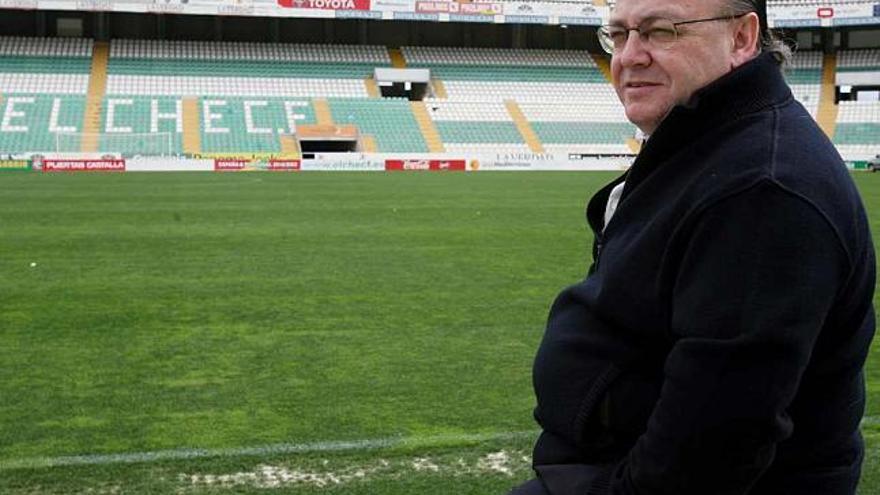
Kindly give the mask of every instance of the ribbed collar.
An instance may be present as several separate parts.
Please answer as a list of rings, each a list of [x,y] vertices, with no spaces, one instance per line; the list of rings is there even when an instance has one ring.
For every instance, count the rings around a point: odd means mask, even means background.
[[[793,97],[773,54],[764,53],[713,82],[696,92],[688,104],[674,107],[647,141],[632,166],[628,175],[627,190],[649,174],[661,162],[697,139],[704,134],[743,117],[784,102]]]

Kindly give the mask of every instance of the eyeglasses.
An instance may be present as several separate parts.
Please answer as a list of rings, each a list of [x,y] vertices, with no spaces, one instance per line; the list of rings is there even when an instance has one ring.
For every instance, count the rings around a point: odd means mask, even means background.
[[[604,25],[597,30],[598,39],[602,47],[607,53],[612,54],[623,49],[629,37],[630,31],[638,31],[641,41],[653,48],[667,49],[674,45],[679,36],[678,26],[682,25],[714,21],[731,20],[747,15],[749,13],[676,22],[666,19],[658,18],[650,20],[634,28],[630,28],[614,25]]]

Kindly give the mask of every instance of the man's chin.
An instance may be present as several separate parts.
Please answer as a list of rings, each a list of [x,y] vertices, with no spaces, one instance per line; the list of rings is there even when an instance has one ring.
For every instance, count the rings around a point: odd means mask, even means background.
[[[662,117],[658,117],[658,112],[643,112],[645,113],[627,111],[626,114],[628,120],[641,130],[644,134],[648,135],[654,132]]]

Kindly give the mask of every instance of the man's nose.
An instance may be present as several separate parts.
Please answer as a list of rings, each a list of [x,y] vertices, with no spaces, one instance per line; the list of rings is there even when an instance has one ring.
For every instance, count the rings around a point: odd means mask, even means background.
[[[632,29],[627,32],[627,38],[623,47],[615,52],[614,56],[618,58],[621,65],[625,66],[648,65],[651,59],[650,55],[648,42],[644,40],[640,32],[636,29]]]

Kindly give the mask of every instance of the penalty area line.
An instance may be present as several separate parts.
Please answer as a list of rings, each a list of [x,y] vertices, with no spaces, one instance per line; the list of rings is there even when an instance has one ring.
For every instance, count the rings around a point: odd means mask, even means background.
[[[309,443],[284,443],[250,447],[211,449],[175,449],[144,452],[109,454],[95,454],[51,457],[36,457],[8,460],[0,460],[0,471],[18,469],[141,463],[146,463],[170,460],[182,460],[227,457],[250,457],[285,454],[305,454],[327,452],[351,452],[377,450],[398,447],[426,447],[445,446],[449,444],[536,438],[539,431],[527,431],[477,434],[457,434],[411,437],[397,436],[383,438],[343,441],[325,441]]]

